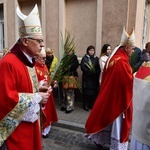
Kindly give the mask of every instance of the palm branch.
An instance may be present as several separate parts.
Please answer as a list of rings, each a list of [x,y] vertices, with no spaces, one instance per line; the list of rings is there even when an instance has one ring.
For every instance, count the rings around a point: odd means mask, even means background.
[[[61,36],[61,40],[63,49],[63,53],[61,58],[58,63],[55,69],[54,68],[54,72],[51,76],[51,82],[55,81],[59,82],[58,83],[63,81],[64,79],[64,74],[66,75],[65,73],[68,69],[69,71],[70,64],[72,63],[72,59],[74,55],[76,46],[74,41],[74,37],[72,38],[70,33],[67,31],[66,30],[65,35],[64,39],[62,33]],[[81,92],[81,86],[78,82],[77,80],[76,83],[75,83]]]
[[[86,62],[84,63],[91,72],[95,73],[95,68],[90,59],[89,58],[88,62]]]

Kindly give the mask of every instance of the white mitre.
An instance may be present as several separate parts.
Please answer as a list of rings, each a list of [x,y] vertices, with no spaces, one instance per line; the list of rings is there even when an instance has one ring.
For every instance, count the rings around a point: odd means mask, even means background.
[[[44,47],[42,47],[42,49],[40,53],[42,56],[42,57],[46,57],[46,52]]]
[[[106,63],[106,68],[108,68],[108,65],[110,60],[117,51],[118,50],[120,46],[135,46],[135,37],[134,28],[131,33],[132,34],[128,34],[125,30],[125,28],[123,28],[122,36],[121,37],[121,41],[119,45],[115,48],[109,57]]]
[[[122,46],[135,46],[135,37],[134,28],[131,33],[132,34],[128,34],[125,30],[125,28],[123,28],[123,31],[120,44]]]
[[[42,35],[41,23],[40,22],[39,13],[38,9],[37,4],[35,6],[28,16],[24,15],[20,10],[18,6],[16,9],[16,12],[18,17],[19,27],[18,25],[19,31],[19,35],[20,37],[27,36],[38,35]]]

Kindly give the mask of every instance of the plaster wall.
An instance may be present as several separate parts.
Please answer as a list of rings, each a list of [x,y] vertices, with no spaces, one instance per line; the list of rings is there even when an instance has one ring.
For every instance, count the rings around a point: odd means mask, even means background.
[[[135,29],[136,41],[136,45],[141,48],[143,48],[142,41],[143,29],[144,19],[145,1],[143,0],[144,1],[140,0],[137,0],[137,8],[136,9],[141,11],[136,11],[135,24]]]
[[[105,1],[105,0],[103,2],[103,8],[102,25],[102,45],[106,43],[110,44],[113,47],[111,48],[115,48],[120,42],[121,35],[123,30],[123,27],[126,27],[127,19],[128,1],[129,0],[114,0],[116,1],[109,0]]]
[[[49,47],[53,49],[56,56],[59,57],[59,31],[60,33],[59,28],[59,0],[45,0],[45,33],[46,47]]]
[[[29,15],[30,11],[31,12],[35,5],[36,3],[38,5],[39,13],[41,19],[41,0],[33,0],[31,1],[27,0],[25,1],[19,1],[19,5],[22,12],[23,13],[26,15]],[[30,6],[29,4],[30,2]]]
[[[21,7],[21,11],[26,14],[30,13],[36,3],[38,4],[41,19],[42,27],[44,28],[43,32],[45,41],[45,47],[49,47],[54,49],[56,56],[59,57],[60,55],[60,32],[65,29],[68,29],[75,38],[77,45],[77,55],[80,59],[85,53],[87,46],[91,44],[96,47],[96,53],[98,57],[99,55],[103,44],[107,43],[111,44],[113,48],[120,43],[121,34],[124,26],[128,30],[126,31],[130,33],[133,27],[135,28],[136,41],[136,45],[141,48],[142,48],[143,23],[144,19],[145,0],[114,0],[116,1],[108,0],[62,0],[19,0],[19,6]],[[15,10],[17,5],[17,0],[12,0],[11,3],[7,0],[0,0],[0,4],[3,4],[4,9],[5,43],[6,47],[11,47],[12,45],[17,39],[16,14]],[[150,39],[148,34],[147,41]],[[147,32],[149,33],[149,24]]]
[[[97,14],[99,7],[97,9],[98,0],[63,0],[65,5],[65,10],[63,16],[64,23],[63,27],[71,31],[72,35],[74,35],[76,40],[77,46],[77,55],[81,58],[84,54],[88,45],[93,44],[96,48],[98,44],[99,49],[96,49],[96,54],[99,55],[101,50],[102,45],[106,43],[110,43],[113,48],[119,44],[121,35],[122,34],[122,30],[125,25],[126,28],[129,33],[133,27],[135,27],[136,41],[136,45],[140,47],[142,46],[142,42],[143,22],[144,14],[145,0],[114,0],[116,1],[108,0],[107,1],[103,0],[101,13],[102,17],[102,22],[98,24],[102,26],[101,37],[98,42],[96,38],[97,30],[101,27],[97,26],[98,16]],[[44,31],[45,43],[46,47],[50,47],[55,50],[55,55],[59,57],[59,34],[61,31],[59,27],[60,19],[59,9],[64,6],[59,6],[60,0],[43,0],[41,3],[41,0],[31,0],[33,1],[25,0],[20,0],[19,4],[23,13],[28,14],[33,8],[36,2],[38,4],[41,20],[42,26],[44,26]],[[9,47],[16,41],[17,32],[16,31],[16,23],[14,18],[16,17],[15,9],[16,7],[15,0],[12,1],[12,3],[4,0],[0,0],[0,3],[4,3],[5,40],[5,45]],[[44,15],[41,13],[44,12]]]
[[[127,19],[127,31],[130,33],[133,28],[135,29],[135,25],[136,15],[137,1],[138,0],[129,0],[128,4]]]
[[[14,8],[15,8],[15,3],[11,3],[7,1],[5,2],[8,4],[6,4],[8,8],[7,9],[7,16],[9,16],[7,23],[7,28],[8,26],[7,30],[9,34],[8,37],[10,40],[8,40],[8,45],[10,46],[14,44],[14,41],[16,41],[16,37],[14,28],[11,27],[15,27],[15,23],[16,23],[14,18],[15,18],[16,13],[15,9],[11,9]]]
[[[72,36],[75,36],[75,40],[77,45],[77,55],[80,61],[86,51],[87,46],[93,44],[96,48],[96,55],[99,56],[103,44],[107,43],[111,44],[112,48],[115,48],[120,42],[121,35],[124,27],[126,27],[126,31],[130,33],[133,27],[135,28],[136,42],[136,46],[142,48],[142,44],[143,26],[144,18],[145,0],[19,0],[19,6],[21,7],[21,11],[25,14],[28,15],[33,8],[36,3],[38,4],[41,21],[41,25],[42,24],[45,43],[45,47],[49,47],[53,49],[55,54],[59,59],[60,55],[60,32],[67,28],[71,32]],[[0,4],[3,4],[4,9],[5,43],[6,47],[11,47],[13,43],[17,40],[17,30],[16,12],[17,0],[0,0]],[[81,83],[81,75],[82,73],[79,66],[78,70],[79,76],[79,80]],[[147,40],[149,42],[150,38],[148,35]],[[148,33],[150,28],[148,26]]]
[[[15,21],[14,17],[15,19],[15,13],[16,15],[15,10],[15,3],[12,2],[11,4],[9,1],[5,1],[3,2],[4,16],[4,26],[5,42],[5,47],[6,47],[10,48],[14,43],[16,40],[16,39],[15,36],[16,38],[14,27],[15,29]]]
[[[86,2],[83,0],[66,0],[66,29],[70,31],[73,37],[74,36],[75,36],[76,48],[76,55],[77,53],[78,57],[82,57],[86,52],[87,47],[90,45],[96,46],[96,32],[97,6],[97,0],[86,0]]]

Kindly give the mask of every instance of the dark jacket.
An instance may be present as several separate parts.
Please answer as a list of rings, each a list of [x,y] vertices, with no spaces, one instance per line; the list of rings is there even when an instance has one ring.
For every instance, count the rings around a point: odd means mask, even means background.
[[[74,54],[71,58],[70,63],[68,68],[64,73],[64,75],[67,75],[79,77],[78,76],[77,68],[79,67],[79,63],[76,55]]]
[[[54,56],[53,55],[51,56],[46,56],[46,61],[45,62],[48,69],[49,70],[53,60]]]
[[[133,72],[133,73],[137,71],[142,64],[143,63],[142,52],[140,48],[136,47],[135,48],[135,49],[131,56],[130,57],[130,64],[132,68]]]
[[[82,58],[81,63],[81,69],[83,73],[82,76],[82,87],[85,93],[86,91],[84,90],[88,89],[93,90],[93,91],[98,89],[99,87],[99,77],[100,73],[101,69],[100,71],[99,61],[98,57],[94,55],[95,56],[90,56],[87,54]],[[94,70],[91,70],[87,65],[87,64],[90,60],[91,61],[94,68]]]

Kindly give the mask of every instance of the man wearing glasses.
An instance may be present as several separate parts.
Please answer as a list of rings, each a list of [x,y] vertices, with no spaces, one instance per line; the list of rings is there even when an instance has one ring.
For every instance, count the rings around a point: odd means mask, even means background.
[[[0,150],[6,150],[10,149],[21,150],[42,150],[40,127],[38,120],[38,113],[40,108],[39,104],[45,104],[50,96],[51,87],[38,86],[38,82],[34,66],[34,57],[38,55],[44,45],[43,39],[39,17],[38,12],[38,8],[36,4],[34,8],[28,16],[22,14],[19,8],[16,9],[17,14],[19,19],[19,39],[10,50],[10,52],[3,57],[0,62],[0,70],[3,70],[3,73],[0,74],[0,88],[1,92],[0,97]],[[45,90],[44,89],[48,92],[40,92]]]

